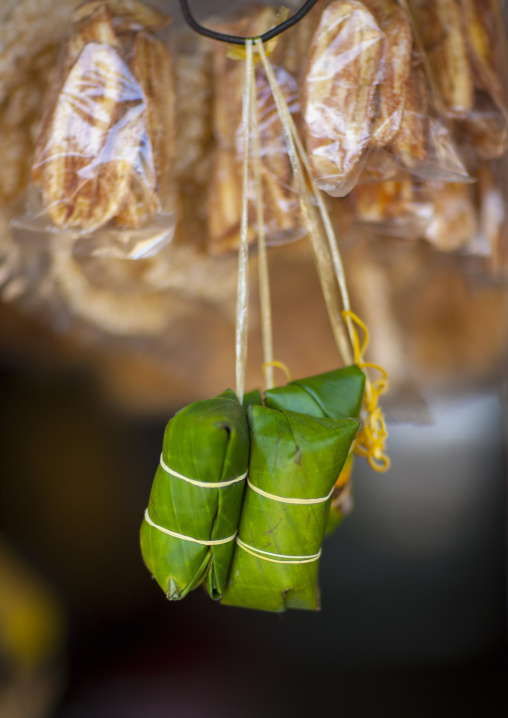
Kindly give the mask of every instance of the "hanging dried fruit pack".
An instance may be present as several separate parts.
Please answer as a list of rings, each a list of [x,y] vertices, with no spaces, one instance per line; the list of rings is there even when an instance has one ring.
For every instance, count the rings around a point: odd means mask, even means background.
[[[77,237],[100,236],[100,230],[104,230],[103,255],[108,253],[108,245],[114,233],[128,235],[128,230],[137,231],[136,242],[146,242],[164,226],[168,242],[174,230],[176,205],[171,166],[175,151],[175,95],[172,58],[166,44],[154,34],[168,25],[169,17],[137,0],[89,0],[74,10],[71,26],[50,91],[32,166],[33,189],[30,195],[27,216],[17,219],[17,226],[37,233],[46,232],[73,240]]]

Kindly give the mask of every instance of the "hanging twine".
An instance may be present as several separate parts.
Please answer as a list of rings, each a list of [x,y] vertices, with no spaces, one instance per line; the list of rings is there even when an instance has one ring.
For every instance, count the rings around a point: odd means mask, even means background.
[[[255,69],[256,62],[260,62],[266,74],[283,129],[292,168],[298,187],[302,214],[313,249],[319,279],[335,341],[345,364],[355,363],[365,374],[366,381],[361,413],[362,425],[358,433],[354,450],[357,455],[365,456],[373,469],[381,473],[389,468],[390,462],[384,450],[388,434],[384,417],[378,398],[388,387],[387,375],[382,367],[365,361],[364,355],[368,346],[369,334],[366,325],[352,312],[344,269],[335,234],[322,193],[312,180],[309,160],[282,92],[267,56],[267,50],[260,39],[246,39],[244,47],[229,48],[228,57],[245,61],[245,76],[242,117],[243,154],[242,171],[242,209],[239,253],[236,336],[236,386],[238,398],[242,401],[244,393],[248,338],[249,271],[248,264],[248,218],[250,165],[252,160],[252,174],[254,180],[259,261],[259,278],[265,382],[267,388],[274,387],[273,367],[288,368],[273,359],[273,336],[264,215],[261,160]],[[380,372],[382,378],[372,382],[369,370]],[[358,337],[358,327],[364,332],[363,343]],[[342,310],[338,304],[337,287],[341,298]],[[269,52],[273,51],[275,42],[271,40]]]

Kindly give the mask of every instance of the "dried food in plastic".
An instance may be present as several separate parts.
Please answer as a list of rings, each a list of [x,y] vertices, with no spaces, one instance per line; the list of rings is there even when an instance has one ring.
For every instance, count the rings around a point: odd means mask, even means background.
[[[375,96],[383,58],[383,34],[371,13],[360,3],[347,0],[343,2],[333,2],[324,11],[310,47],[303,83],[302,110],[305,140],[313,174],[318,186],[334,196],[343,196],[354,186],[359,175],[371,135],[371,128],[375,112]]]
[[[423,236],[439,250],[445,252],[455,251],[466,247],[474,241],[478,231],[478,215],[475,200],[474,185],[463,183],[436,183],[427,188],[433,200],[433,215],[425,230]]]
[[[499,0],[410,0],[409,4],[428,64],[434,99],[444,115],[453,119],[457,136],[467,147],[471,147],[480,159],[495,159],[503,155],[508,145],[508,52],[505,29]]]
[[[435,83],[447,114],[454,117],[464,117],[472,110],[474,101],[474,87],[473,70],[468,51],[468,46],[463,23],[463,11],[459,0],[411,0],[411,8],[414,14],[417,28],[423,43]]]
[[[393,180],[399,179],[399,174],[409,172],[421,180],[466,181],[470,180],[447,120],[439,115],[426,70],[426,58],[422,55],[414,34],[414,28],[406,9],[393,0],[351,0],[343,3],[331,2],[322,13],[320,23],[313,38],[303,82],[303,115],[306,144],[314,176],[319,186],[333,196],[345,196],[358,182]]]
[[[51,94],[33,164],[33,182],[41,189],[42,202],[53,224],[64,229],[75,229],[92,233],[112,221],[121,228],[138,228],[157,215],[174,209],[170,176],[170,166],[174,152],[174,92],[172,58],[165,44],[145,29],[142,23],[144,17],[152,30],[156,18],[162,23],[168,21],[162,14],[139,3],[130,1],[99,4],[92,2],[78,8]]]
[[[384,35],[381,69],[375,96],[375,113],[371,130],[370,146],[382,148],[394,138],[400,127],[406,100],[406,86],[410,70],[413,42],[410,23],[404,10],[393,0],[363,0],[363,4],[367,7],[374,17]]]
[[[418,239],[422,236],[434,212],[432,200],[418,193],[412,180],[407,177],[402,180],[360,184],[355,187],[348,197],[348,203],[352,208],[356,222],[367,226],[378,233],[406,239]]]
[[[221,254],[238,248],[242,207],[243,137],[242,102],[246,63],[226,57],[224,47],[220,46],[214,50],[213,65],[214,108],[213,119],[215,145],[207,203],[209,251],[213,254]],[[305,233],[300,216],[300,205],[282,126],[265,72],[260,66],[255,69],[256,97],[256,111],[258,119],[258,138],[249,137],[250,154],[254,154],[254,147],[258,144],[264,217],[264,229],[267,241],[272,244],[297,239]],[[278,21],[274,9],[255,6],[240,22],[220,26],[221,30],[246,35],[259,33]],[[293,117],[297,117],[299,110],[298,86],[294,77],[282,67],[275,66],[274,71]],[[251,175],[248,184],[249,242],[254,242],[257,236],[256,183]]]

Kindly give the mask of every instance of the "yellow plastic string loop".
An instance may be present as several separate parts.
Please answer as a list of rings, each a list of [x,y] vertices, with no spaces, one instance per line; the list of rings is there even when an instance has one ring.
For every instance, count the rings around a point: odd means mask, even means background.
[[[278,368],[282,370],[285,374],[288,382],[292,382],[292,376],[290,371],[288,367],[285,363],[278,361],[274,360],[269,362],[264,363],[262,368],[264,373],[266,373],[266,370],[270,367]]]
[[[369,343],[369,331],[364,322],[349,309],[342,312],[345,321],[349,320],[352,341],[354,352],[354,363],[366,374],[366,382],[362,408],[363,421],[355,442],[355,453],[360,456],[365,456],[373,469],[378,472],[384,472],[390,467],[390,461],[385,452],[385,445],[388,434],[384,415],[379,404],[379,398],[388,388],[389,384],[386,371],[379,365],[364,361],[364,356]],[[376,381],[372,381],[367,370],[379,371],[381,378]],[[363,342],[359,342],[358,327],[363,333]]]

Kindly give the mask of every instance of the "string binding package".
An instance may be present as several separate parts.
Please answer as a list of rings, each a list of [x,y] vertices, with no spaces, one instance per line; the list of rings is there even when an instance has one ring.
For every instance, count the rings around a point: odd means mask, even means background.
[[[236,392],[229,389],[213,399],[196,402],[177,412],[167,425],[161,456],[141,530],[141,548],[146,565],[170,600],[180,599],[202,583],[211,597],[225,604],[278,612],[288,608],[319,609],[318,569],[324,536],[338,526],[349,504],[353,454],[364,455],[375,470],[384,471],[390,466],[384,448],[387,432],[378,399],[388,386],[385,372],[364,359],[369,331],[351,309],[345,274],[338,246],[323,196],[312,177],[310,163],[268,55],[276,50],[278,33],[306,13],[300,12],[263,36],[252,38],[231,38],[204,29],[204,34],[229,43],[228,56],[244,66],[241,130],[242,166],[235,349],[236,359]],[[270,90],[282,129],[297,194],[301,221],[311,243],[332,331],[344,368],[293,382],[286,366],[274,358],[269,272],[264,216],[263,163],[260,142],[256,76],[262,72]],[[258,389],[245,393],[249,311],[249,244],[253,235],[248,205],[254,188],[265,387],[264,397]],[[278,366],[288,373],[288,385],[276,387],[273,373]],[[201,32],[185,1],[181,3],[187,20]],[[308,1],[301,9],[308,13],[314,3]],[[381,379],[372,380],[372,373],[380,373]]]

